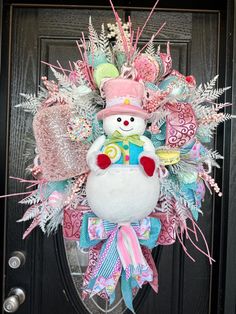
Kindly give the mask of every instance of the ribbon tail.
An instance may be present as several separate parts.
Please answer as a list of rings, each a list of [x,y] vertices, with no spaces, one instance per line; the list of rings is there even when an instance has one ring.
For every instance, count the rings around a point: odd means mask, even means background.
[[[111,305],[115,300],[116,296],[115,291],[110,295],[109,304]]]
[[[135,314],[135,312],[133,306],[133,296],[131,283],[131,279],[128,280],[127,281],[125,272],[123,270],[121,278],[121,288],[122,294],[125,304],[130,311]]]
[[[92,297],[97,294],[105,292],[110,299],[111,303],[114,299],[115,294],[114,293],[118,282],[121,275],[122,267],[116,247],[117,245],[117,227],[111,233],[108,239],[103,243],[102,248],[98,257],[96,265],[93,270],[92,275],[85,289],[89,293],[90,297]]]
[[[153,280],[153,273],[146,260],[143,255],[137,236],[134,230],[131,226],[121,226],[118,232],[117,248],[121,261],[123,267],[125,271],[127,281],[131,277],[135,279],[140,288],[143,284],[143,283],[147,281],[149,282]]]
[[[143,246],[142,249],[144,256],[147,261],[148,265],[149,265],[153,272],[153,280],[150,282],[149,283],[154,291],[157,293],[158,293],[158,274],[156,266],[154,261],[152,255],[151,251],[146,247]]]
[[[87,290],[88,285],[91,280],[93,279],[92,275],[93,275],[94,268],[97,262],[99,257],[99,253],[101,250],[102,244],[100,243],[93,247],[89,249],[89,259],[87,268],[85,273],[83,277],[83,287],[82,298],[83,300],[87,297],[89,296],[89,292]],[[98,293],[98,295],[106,300],[108,300],[109,299],[107,293]]]

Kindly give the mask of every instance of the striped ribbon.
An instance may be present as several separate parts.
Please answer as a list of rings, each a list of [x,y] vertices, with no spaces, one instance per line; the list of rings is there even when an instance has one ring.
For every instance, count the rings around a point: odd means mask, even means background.
[[[81,230],[80,241],[80,248],[87,248],[92,247],[102,241],[102,245],[100,253],[92,272],[90,279],[83,288],[88,293],[92,296],[99,293],[104,292],[108,295],[111,304],[115,298],[115,289],[120,278],[122,278],[121,290],[127,307],[133,312],[132,299],[132,289],[141,287],[144,283],[149,282],[156,292],[157,289],[156,270],[153,262],[151,266],[146,260],[142,252],[141,245],[145,246],[146,248],[151,249],[156,246],[161,227],[160,220],[155,218],[146,218],[135,223],[119,225],[100,219],[90,212],[84,214]],[[123,281],[125,277],[126,282]]]

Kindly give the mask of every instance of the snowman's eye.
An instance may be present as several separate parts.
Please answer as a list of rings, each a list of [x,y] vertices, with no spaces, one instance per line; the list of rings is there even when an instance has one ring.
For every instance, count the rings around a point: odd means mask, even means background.
[[[117,119],[118,122],[121,122],[122,119],[119,117]]]
[[[131,117],[130,120],[132,123],[134,121],[134,117]]]

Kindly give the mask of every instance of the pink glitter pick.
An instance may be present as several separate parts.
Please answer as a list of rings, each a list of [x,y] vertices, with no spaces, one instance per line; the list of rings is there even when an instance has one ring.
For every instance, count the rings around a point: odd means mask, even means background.
[[[62,70],[62,68],[54,65],[50,63],[43,61],[40,62],[42,63],[56,69]],[[63,71],[68,72],[72,72],[70,70],[63,68]]]
[[[129,57],[129,53],[127,41],[126,37],[124,33],[124,30],[121,24],[119,16],[115,9],[113,4],[111,0],[109,0],[110,2],[110,4],[112,9],[120,31],[122,41],[126,56],[127,56],[127,58]]]
[[[64,76],[68,77],[67,76],[64,69],[61,65],[59,61],[57,59],[57,64],[59,65],[60,69],[64,75]]]
[[[141,37],[144,30],[154,11],[156,7],[159,2],[159,0],[157,0],[148,16],[139,34],[139,38],[138,39]]]
[[[84,68],[86,77],[89,83],[90,83],[90,87],[93,89],[96,89],[95,83],[94,83],[92,74],[90,69],[89,68],[88,63],[88,59],[86,51],[86,45],[85,38],[83,32],[82,33],[82,38],[80,38],[81,43],[84,50],[84,54],[78,41],[76,41],[77,46],[79,50],[82,60],[85,66]]]
[[[164,22],[158,30],[151,38],[142,48],[139,52],[138,54],[139,56],[142,52],[148,45],[150,43],[155,39],[164,27],[166,24],[166,22]]]
[[[133,48],[134,52],[137,50],[138,41],[140,36],[139,37],[140,31],[140,27],[137,28],[135,43]]]

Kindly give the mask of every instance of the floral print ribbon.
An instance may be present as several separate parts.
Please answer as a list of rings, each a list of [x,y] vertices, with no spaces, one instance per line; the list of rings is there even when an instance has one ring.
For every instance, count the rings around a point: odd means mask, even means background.
[[[144,283],[149,282],[156,292],[157,290],[157,272],[155,266],[147,252],[143,254],[142,246],[146,247],[146,250],[154,248],[157,244],[158,237],[161,229],[161,224],[159,219],[155,218],[146,218],[140,221],[133,223],[120,225],[103,220],[97,217],[92,213],[84,213],[81,229],[80,242],[80,248],[91,248],[102,242],[101,249],[92,272],[90,270],[90,279],[85,281],[84,288],[85,293],[91,296],[105,292],[108,296],[111,304],[115,298],[115,289],[120,278],[121,278],[121,288],[123,297],[127,307],[134,313],[132,302],[133,296],[132,289],[141,287]],[[146,260],[146,256],[149,256],[149,261]]]

